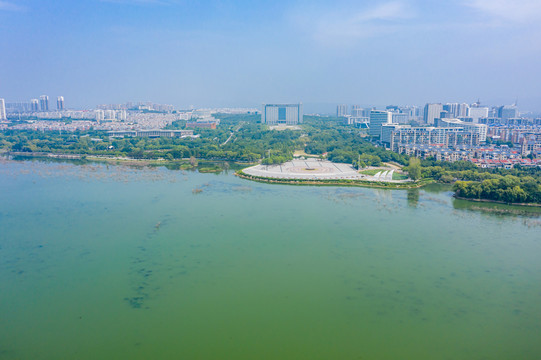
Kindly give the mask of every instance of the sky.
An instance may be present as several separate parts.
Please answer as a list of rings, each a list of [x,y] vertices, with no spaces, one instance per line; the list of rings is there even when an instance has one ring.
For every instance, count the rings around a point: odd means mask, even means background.
[[[541,0],[451,0],[329,1],[311,0],[275,1],[115,0],[0,0],[0,96],[8,102],[27,101],[46,93],[53,100],[60,95],[64,96],[68,107],[92,108],[98,104],[149,101],[172,104],[180,108],[194,107],[259,106],[263,103],[304,102],[305,112],[334,108],[339,103],[367,106],[404,105],[423,105],[428,102],[481,102],[488,105],[510,104],[518,100],[519,110],[541,112]]]

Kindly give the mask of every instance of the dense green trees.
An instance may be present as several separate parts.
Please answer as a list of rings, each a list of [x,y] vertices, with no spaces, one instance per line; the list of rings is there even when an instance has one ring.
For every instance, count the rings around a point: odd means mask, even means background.
[[[362,137],[359,129],[343,125],[341,119],[305,116],[305,128],[307,132],[306,145],[304,149],[306,153],[316,155],[327,153],[327,158],[332,161],[353,164],[360,167],[369,166],[379,166],[383,162],[393,161],[405,165],[408,163],[408,157],[404,155],[398,154],[373,145]]]
[[[410,178],[413,180],[417,180],[421,178],[421,163],[419,159],[412,156],[409,160],[409,164],[407,168],[406,169]]]
[[[302,130],[271,131],[261,124],[259,115],[249,114],[245,115],[215,114],[222,121],[216,130],[199,129],[195,132],[201,136],[196,139],[158,138],[136,138],[110,139],[105,132],[95,131],[68,133],[25,131],[7,131],[0,133],[0,145],[2,149],[12,151],[69,153],[119,156],[125,156],[141,159],[179,159],[194,156],[202,159],[240,161],[261,161],[266,164],[281,163],[291,159],[295,150],[304,150],[307,154],[321,155],[325,153],[330,160],[363,166],[378,166],[383,161],[395,161],[403,164],[407,164],[407,157],[374,146],[361,138],[359,130],[344,126],[338,119],[306,116]],[[169,128],[183,128],[185,121],[173,122]]]
[[[428,166],[422,167],[421,172],[423,178],[431,178],[443,182],[451,183],[456,180],[453,188],[455,192],[456,196],[464,198],[490,200],[499,201],[509,203],[541,203],[541,169],[536,167],[525,167],[517,166],[512,169],[495,168],[493,169],[485,169],[479,168],[472,163],[464,161],[458,161],[453,163],[445,162],[428,161],[425,160],[421,163]]]
[[[465,198],[494,200],[509,203],[541,203],[541,185],[534,178],[526,176],[521,178],[510,175],[502,176],[497,174],[495,179],[488,179],[481,181],[456,181],[453,188],[457,196]]]

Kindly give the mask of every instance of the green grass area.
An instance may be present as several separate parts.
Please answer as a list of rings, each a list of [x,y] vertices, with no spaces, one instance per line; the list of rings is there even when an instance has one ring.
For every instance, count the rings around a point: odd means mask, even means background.
[[[372,176],[378,173],[378,172],[387,171],[391,169],[383,169],[379,168],[381,169],[369,169],[360,171],[361,174],[363,174],[367,175]]]
[[[404,180],[408,179],[408,176],[404,174],[400,173],[399,173],[395,171],[393,174],[392,179],[395,180]]]

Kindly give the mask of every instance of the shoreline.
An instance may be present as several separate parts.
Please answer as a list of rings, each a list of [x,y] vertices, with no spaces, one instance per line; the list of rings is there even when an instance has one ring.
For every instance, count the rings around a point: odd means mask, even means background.
[[[37,152],[26,153],[28,152],[1,152],[0,156],[18,156],[28,158],[48,159],[69,160],[77,160],[93,162],[102,162],[132,165],[137,165],[141,166],[152,165],[188,164],[192,167],[196,167],[198,166],[189,164],[190,160],[189,158],[176,159],[172,160],[162,159],[140,159],[125,157],[115,157],[104,155],[70,154],[66,154]],[[256,163],[248,163],[231,160],[222,160],[202,159],[198,158],[195,160],[204,164],[211,163],[219,163],[228,162],[244,166],[245,165],[249,166]]]
[[[430,180],[412,183],[394,183],[376,182],[357,180],[333,180],[293,179],[289,179],[262,177],[245,174],[242,169],[235,171],[234,175],[246,180],[272,184],[294,185],[301,186],[326,186],[349,187],[360,187],[399,190],[418,189],[432,183],[438,183],[434,180]],[[139,159],[124,157],[110,157],[102,155],[70,154],[44,153],[8,152],[0,152],[0,156],[8,157],[11,156],[18,156],[28,158],[46,159],[67,160],[77,160],[93,162],[102,162],[122,165],[152,166],[176,164],[184,165],[188,165],[192,168],[198,168],[198,165],[191,165],[188,158],[184,159],[167,160],[163,159]],[[541,208],[541,204],[537,203],[510,203],[496,200],[468,198],[452,195],[456,199],[480,203],[488,203],[535,208]],[[248,167],[255,163],[244,163],[235,161],[196,159],[203,164],[217,162],[229,162]],[[208,169],[202,166],[202,173],[210,173],[217,172],[217,169]]]
[[[467,198],[454,195],[452,196],[456,199],[483,203],[492,203],[506,205],[520,206],[535,207],[541,207],[541,204],[537,203],[510,203],[496,200],[484,199]]]

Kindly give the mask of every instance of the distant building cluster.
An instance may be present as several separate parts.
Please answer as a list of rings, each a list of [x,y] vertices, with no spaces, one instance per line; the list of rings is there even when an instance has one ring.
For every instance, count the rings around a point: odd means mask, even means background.
[[[5,105],[7,113],[18,113],[16,114],[26,113],[47,112],[52,110],[49,103],[49,95],[42,95],[38,98],[40,99],[34,98],[27,102],[22,102],[6,103]],[[65,110],[64,96],[57,96],[57,105],[56,110],[61,111]]]
[[[337,105],[336,117],[344,118],[344,124],[360,127],[366,127],[369,135],[383,146],[396,152],[423,157],[433,156],[434,158],[451,161],[476,159],[478,166],[507,166],[511,163],[523,162],[531,165],[537,161],[529,162],[524,157],[541,157],[541,118],[521,116],[515,104],[489,107],[478,101],[472,104],[460,103],[428,103],[422,108],[411,106],[388,106],[383,110],[369,109],[353,104],[350,112],[347,104]],[[502,147],[497,151],[487,145],[492,143],[501,144],[511,144],[509,148]],[[498,154],[497,158],[492,158],[478,150],[487,148],[491,148],[490,155]]]
[[[131,102],[128,102],[123,104],[102,104],[97,106],[97,109],[102,110],[140,110],[153,111],[167,113],[171,113],[176,110],[173,105],[165,104],[159,104],[151,102],[139,102],[135,103]]]
[[[51,109],[48,95],[43,95],[36,99],[31,99],[30,102],[5,103],[4,99],[0,99],[0,130],[9,129],[19,130],[56,131],[83,131],[92,129],[109,131],[119,136],[168,137],[176,137],[193,136],[193,130],[185,130],[173,132],[162,130],[177,120],[186,120],[188,128],[202,128],[215,129],[221,122],[212,115],[217,113],[234,114],[259,114],[258,109],[250,108],[228,108],[206,109],[175,110],[172,105],[166,105],[147,102],[99,105],[95,110],[72,110],[66,108],[63,95],[57,98],[56,109]]]
[[[493,146],[471,147],[459,147],[452,149],[438,146],[424,145],[401,145],[399,151],[400,153],[425,159],[428,158],[433,158],[439,161],[448,161],[452,162],[460,160],[469,161],[480,167],[487,168],[501,167],[510,169],[517,164],[524,166],[541,166],[541,158],[535,158],[532,159],[523,157],[521,148],[517,149],[504,146],[497,147]]]
[[[194,128],[215,129],[220,124],[220,120],[211,115],[216,112],[212,110],[196,110],[191,113],[189,120],[186,125],[187,128]]]
[[[377,110],[373,108],[364,108],[359,105],[352,105],[350,112],[348,105],[342,104],[337,106],[336,116],[345,119],[345,123],[349,125],[354,125],[363,128],[369,127],[371,111]],[[405,124],[409,123],[411,121],[417,121],[420,117],[420,109],[415,106],[402,106],[388,105],[384,111],[385,111],[391,114],[391,119],[392,123]]]

